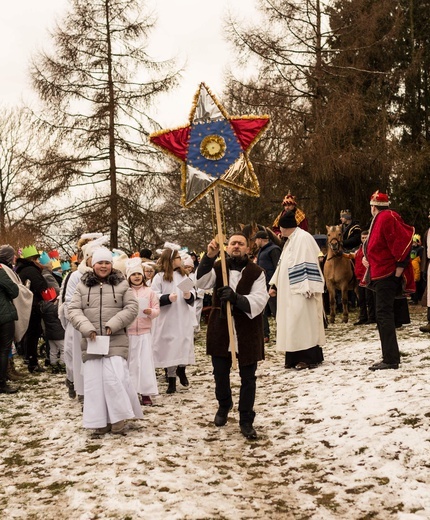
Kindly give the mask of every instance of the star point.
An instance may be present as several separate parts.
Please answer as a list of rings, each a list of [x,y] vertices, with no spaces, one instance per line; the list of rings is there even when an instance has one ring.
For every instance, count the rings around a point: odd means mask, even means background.
[[[172,156],[182,164],[182,204],[188,207],[208,193],[218,183],[253,196],[259,196],[259,184],[248,156],[249,152],[267,128],[270,116],[229,116],[224,108],[206,86],[203,82],[195,95],[188,125],[171,130],[163,130],[150,136],[151,142]]]

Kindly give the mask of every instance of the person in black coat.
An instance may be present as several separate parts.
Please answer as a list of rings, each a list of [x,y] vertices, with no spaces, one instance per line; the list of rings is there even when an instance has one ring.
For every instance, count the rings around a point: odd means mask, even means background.
[[[269,289],[269,282],[275,272],[277,266],[281,255],[281,248],[269,240],[269,234],[265,231],[258,231],[254,237],[256,244],[259,248],[256,264],[263,268],[265,272],[267,289]],[[263,316],[264,330],[264,339],[265,343],[268,343],[270,339],[270,328],[268,318],[268,316],[272,316],[276,319],[277,301],[276,296],[270,297],[265,309]]]
[[[340,212],[340,218],[342,231],[343,241],[343,247],[345,252],[355,251],[361,244],[361,228],[357,220],[352,220],[352,215],[350,210],[347,209]]]
[[[16,271],[24,285],[28,285],[33,294],[33,300],[32,307],[28,329],[22,341],[26,358],[28,361],[28,369],[30,373],[37,372],[44,372],[43,368],[39,366],[37,358],[37,352],[38,342],[42,332],[40,304],[42,300],[42,292],[48,289],[48,285],[42,274],[42,268],[38,262],[39,254],[35,246],[30,246],[23,249],[23,257],[17,260]]]
[[[7,380],[7,376],[8,362],[14,336],[15,328],[15,322],[18,318],[17,312],[12,300],[18,296],[19,290],[18,285],[10,279],[0,264],[0,393],[14,393],[18,390],[8,385]]]
[[[58,301],[56,298],[50,301],[42,301],[40,305],[42,318],[42,325],[45,341],[49,342],[49,363],[53,372],[61,372],[65,371],[64,354],[64,342],[65,332],[58,315]]]

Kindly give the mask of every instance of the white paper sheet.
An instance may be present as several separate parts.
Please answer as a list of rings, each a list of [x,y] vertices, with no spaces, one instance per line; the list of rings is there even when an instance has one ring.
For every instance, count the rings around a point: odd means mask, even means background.
[[[138,316],[140,317],[149,318],[149,316],[145,314],[144,313],[143,311],[148,308],[149,308],[149,298],[141,297],[138,298],[139,306],[139,312]]]
[[[177,284],[177,286],[181,291],[185,292],[189,292],[194,288],[194,284],[192,280],[190,278],[186,277],[181,282]]]
[[[96,336],[95,341],[87,340],[87,353],[90,354],[107,355],[109,351],[110,337],[108,336]]]

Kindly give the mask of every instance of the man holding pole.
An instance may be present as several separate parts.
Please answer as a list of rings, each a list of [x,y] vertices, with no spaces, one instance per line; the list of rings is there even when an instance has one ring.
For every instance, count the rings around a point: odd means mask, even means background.
[[[264,358],[263,312],[268,300],[264,271],[260,267],[249,260],[248,255],[249,249],[247,237],[239,232],[233,234],[229,239],[226,251],[228,255],[225,265],[220,261],[215,262],[220,250],[219,244],[214,238],[208,245],[207,252],[202,259],[197,270],[196,287],[207,290],[213,288],[212,310],[209,319],[207,331],[207,354],[211,355],[215,382],[215,393],[219,406],[214,420],[215,426],[223,426],[227,423],[228,414],[233,405],[230,382],[230,370],[235,361],[235,356],[230,347],[229,319],[233,318],[234,332],[234,350],[237,356],[241,381],[239,404],[239,421],[241,433],[248,439],[256,439],[257,435],[253,425],[255,416],[254,407],[256,388],[256,375],[257,363]],[[228,279],[228,285],[223,281]]]

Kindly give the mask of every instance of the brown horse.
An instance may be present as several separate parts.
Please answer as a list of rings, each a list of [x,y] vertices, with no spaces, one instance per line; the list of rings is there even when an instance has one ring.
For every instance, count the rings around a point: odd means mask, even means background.
[[[268,234],[269,238],[273,243],[277,245],[282,249],[284,244],[281,238],[273,232],[273,230],[260,224],[254,223],[243,225],[245,224],[240,224],[240,229],[248,239],[249,242],[250,254],[255,256],[258,252],[258,248],[253,237],[258,231],[264,231]]]
[[[327,288],[329,294],[330,310],[330,323],[335,323],[335,313],[336,309],[335,294],[336,289],[341,291],[343,314],[343,322],[348,323],[348,290],[353,290],[357,291],[358,284],[354,274],[354,269],[352,260],[343,254],[343,242],[341,226],[326,226],[327,232],[327,257],[324,266],[324,275]]]

